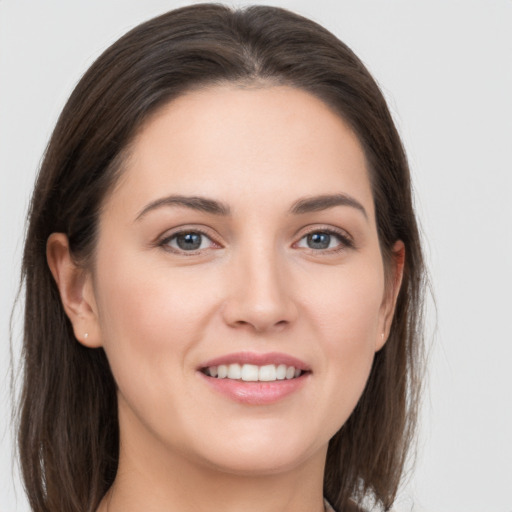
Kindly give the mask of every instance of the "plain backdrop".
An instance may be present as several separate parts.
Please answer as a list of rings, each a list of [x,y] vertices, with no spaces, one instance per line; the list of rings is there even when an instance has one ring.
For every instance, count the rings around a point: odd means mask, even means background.
[[[437,309],[431,303],[427,317],[430,365],[416,468],[403,487],[396,507],[399,512],[512,512],[512,328],[512,0],[270,0],[265,3],[287,7],[320,22],[348,44],[360,56],[381,85],[406,146],[412,168],[417,209],[423,231]],[[17,287],[26,211],[36,170],[57,117],[78,78],[101,52],[128,29],[153,16],[190,2],[155,0],[0,0],[0,425],[0,512],[25,512],[29,511],[12,457],[13,433],[10,423],[9,356],[9,316]],[[14,316],[13,354],[19,355],[19,314]]]

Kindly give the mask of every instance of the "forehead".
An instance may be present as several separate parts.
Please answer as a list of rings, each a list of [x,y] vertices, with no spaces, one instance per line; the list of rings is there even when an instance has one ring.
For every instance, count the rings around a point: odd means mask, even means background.
[[[133,142],[116,195],[129,193],[132,200],[140,205],[159,196],[172,193],[206,195],[235,202],[243,200],[244,204],[270,202],[277,196],[284,201],[300,196],[340,192],[355,195],[371,212],[373,207],[366,161],[363,150],[356,136],[343,119],[318,98],[302,90],[286,86],[241,88],[232,84],[205,88],[184,94],[163,107],[144,124]]]

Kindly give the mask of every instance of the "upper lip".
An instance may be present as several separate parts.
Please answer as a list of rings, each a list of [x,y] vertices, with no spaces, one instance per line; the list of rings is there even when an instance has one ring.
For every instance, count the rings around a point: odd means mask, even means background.
[[[294,367],[303,371],[309,371],[310,367],[306,363],[295,357],[288,354],[276,352],[259,353],[253,352],[239,352],[237,353],[231,353],[211,359],[201,364],[200,369],[206,368],[212,366],[227,365],[236,363],[241,364],[250,364],[260,366],[272,364],[278,365],[283,364]]]

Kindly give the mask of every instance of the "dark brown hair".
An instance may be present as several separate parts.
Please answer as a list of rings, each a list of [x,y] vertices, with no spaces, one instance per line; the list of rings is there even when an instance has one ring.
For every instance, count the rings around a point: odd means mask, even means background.
[[[385,262],[389,263],[392,245],[398,240],[404,241],[406,254],[404,277],[388,341],[376,355],[366,389],[349,419],[329,443],[324,483],[325,495],[340,512],[353,500],[359,504],[366,495],[388,510],[394,501],[414,429],[419,396],[422,340],[421,329],[424,270],[418,231],[413,210],[408,166],[401,142],[381,92],[365,67],[347,46],[318,24],[281,8],[259,6],[236,10],[216,4],[200,4],[171,11],[134,28],[105,51],[80,80],[63,110],[47,148],[30,205],[28,232],[24,251],[22,277],[26,290],[22,388],[19,415],[19,451],[26,490],[34,512],[93,512],[116,476],[119,446],[116,386],[103,350],[85,348],[75,338],[47,264],[45,253],[46,241],[53,231],[67,234],[74,257],[86,266],[94,253],[99,211],[123,166],[123,156],[140,125],[160,107],[192,88],[229,82],[243,84],[283,84],[306,90],[328,104],[351,126],[363,146],[369,165],[379,237]]]

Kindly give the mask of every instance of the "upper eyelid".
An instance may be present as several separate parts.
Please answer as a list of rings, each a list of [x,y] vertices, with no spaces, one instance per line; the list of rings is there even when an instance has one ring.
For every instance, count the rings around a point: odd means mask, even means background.
[[[184,233],[199,233],[207,237],[216,242],[216,237],[212,234],[210,229],[204,227],[188,226],[182,226],[180,227],[174,228],[165,231],[162,235],[158,236],[157,240],[160,242],[167,240]]]
[[[308,229],[303,232],[299,239],[301,239],[309,234],[319,232],[334,234],[347,239],[352,243],[354,243],[354,237],[346,230],[342,228],[332,226],[324,225],[313,225],[315,226],[310,226],[302,229],[298,231],[296,236],[304,229]]]

